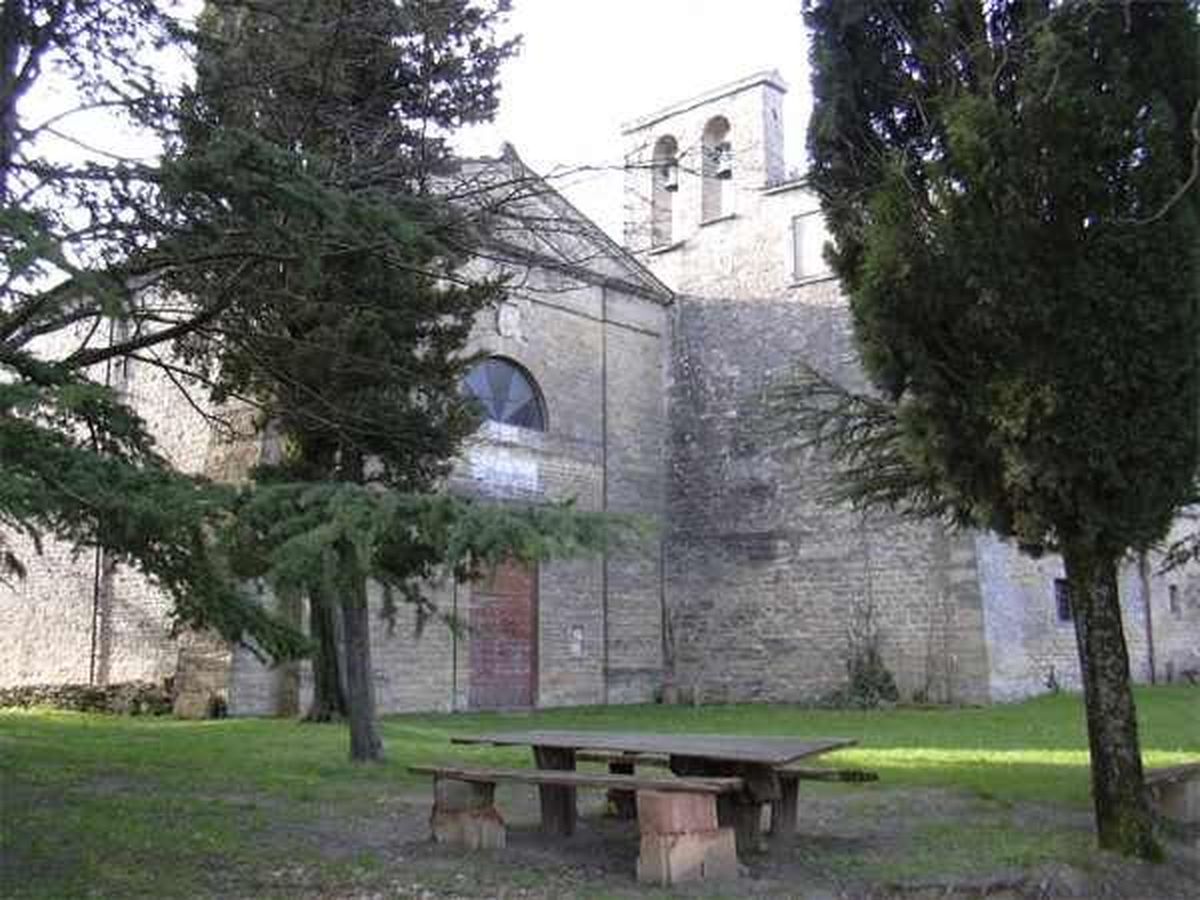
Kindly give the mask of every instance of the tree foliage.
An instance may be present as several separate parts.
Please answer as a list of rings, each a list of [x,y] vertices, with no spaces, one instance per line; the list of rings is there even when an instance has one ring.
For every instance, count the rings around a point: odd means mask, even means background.
[[[1071,583],[1092,744],[1094,792],[1101,843],[1133,852],[1152,854],[1114,571],[1123,553],[1161,540],[1192,485],[1197,455],[1197,381],[1200,124],[1200,34],[1195,3],[1007,2],[809,2],[815,105],[809,136],[811,178],[835,240],[828,257],[849,296],[857,341],[875,395],[856,397],[811,372],[783,398],[845,466],[842,497],[993,530],[1032,550],[1062,551]]]
[[[400,602],[414,606],[418,626],[435,617],[454,629],[462,626],[430,601],[430,590],[446,580],[472,581],[507,559],[528,562],[593,556],[623,548],[635,548],[647,535],[645,522],[633,517],[578,510],[571,501],[538,505],[487,503],[448,494],[409,494],[329,481],[305,482],[265,482],[243,490],[235,503],[236,525],[223,533],[223,547],[239,576],[263,579],[280,595],[304,596],[313,584],[324,584],[334,597],[344,589],[335,580],[347,576],[333,560],[345,550],[352,561],[350,579],[370,579],[385,593],[384,613],[394,615]]]
[[[367,580],[383,586],[389,607],[401,599],[416,605],[419,615],[432,614],[424,593],[431,579],[477,575],[479,562],[505,555],[539,558],[600,546],[603,528],[567,508],[525,512],[477,507],[454,498],[416,495],[436,488],[478,419],[460,384],[473,359],[466,347],[477,314],[504,295],[501,280],[465,279],[460,272],[479,242],[476,206],[455,207],[442,196],[451,170],[446,139],[453,127],[489,117],[496,107],[496,68],[516,46],[495,36],[495,26],[508,4],[458,0],[411,4],[294,0],[267,8],[228,1],[208,5],[196,87],[189,97],[178,161],[205,160],[222,141],[273,170],[265,181],[306,186],[278,197],[235,180],[177,184],[184,217],[209,222],[213,239],[273,248],[259,263],[212,253],[207,267],[189,267],[170,279],[173,288],[201,300],[235,268],[249,264],[255,271],[238,304],[211,329],[196,330],[181,347],[193,364],[212,367],[216,398],[250,396],[283,445],[282,459],[258,471],[259,484],[240,514],[269,510],[254,533],[275,549],[265,570],[280,591],[308,597],[317,648],[316,719],[337,708],[343,680],[353,759],[378,759],[383,750],[374,723]],[[337,655],[329,632],[339,630],[331,608],[340,616],[343,652]],[[207,243],[194,230],[184,235],[200,249]]]
[[[0,522],[9,536],[0,540],[4,574],[22,578],[26,567],[12,536],[22,534],[37,550],[46,536],[103,551],[108,558],[137,568],[172,597],[178,626],[211,627],[234,641],[251,635],[259,648],[276,657],[296,656],[308,646],[302,637],[238,595],[208,537],[227,520],[228,491],[204,480],[182,475],[156,451],[150,429],[108,382],[113,361],[151,360],[154,349],[219,316],[234,294],[209,308],[181,304],[149,288],[164,267],[186,265],[186,259],[165,259],[160,249],[171,225],[159,200],[164,169],[123,147],[95,122],[116,123],[141,137],[166,135],[174,97],[157,73],[156,56],[186,48],[187,32],[155,2],[63,2],[59,0],[4,0],[0,7],[0,383]]]
[[[187,352],[215,366],[216,398],[251,396],[293,449],[293,475],[328,478],[343,455],[372,456],[371,479],[400,490],[426,490],[440,478],[477,419],[458,387],[471,358],[463,351],[475,315],[501,295],[502,284],[484,279],[467,282],[457,274],[475,241],[471,224],[428,189],[430,179],[447,168],[449,130],[493,115],[497,101],[497,67],[516,47],[493,33],[507,4],[452,0],[407,5],[383,0],[290,0],[267,7],[219,0],[206,6],[196,86],[188,97],[178,161],[208,160],[216,145],[260,159],[262,181],[285,188],[272,194],[241,181],[242,166],[224,183],[206,177],[178,183],[174,196],[187,219],[207,223],[207,232],[186,235],[197,248],[232,241],[264,250],[249,279],[237,271],[243,297],[213,332],[191,338]],[[170,284],[202,304],[247,260],[211,252],[205,266],[180,270]]]
[[[1034,545],[1056,544],[1060,530],[1087,532],[1114,547],[1145,546],[1160,538],[1190,480],[1195,453],[1194,392],[1195,191],[1185,195],[1150,222],[1191,175],[1196,88],[1194,28],[1183,4],[1142,4],[1127,29],[1122,9],[1078,2],[1057,10],[1034,4],[956,4],[919,3],[888,7],[851,3],[813,11],[813,19],[847,39],[815,49],[817,106],[810,135],[814,184],[828,210],[836,245],[830,260],[849,291],[866,369],[892,407],[909,479],[879,484],[881,498],[900,503],[930,484],[948,514]]]

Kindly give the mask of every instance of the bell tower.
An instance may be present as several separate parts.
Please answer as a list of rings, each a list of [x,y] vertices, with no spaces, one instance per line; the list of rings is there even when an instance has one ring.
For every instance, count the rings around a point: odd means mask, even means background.
[[[633,120],[623,126],[625,170],[625,247],[640,255],[660,252],[693,238],[699,230],[739,215],[754,204],[747,199],[784,180],[782,101],[787,88],[776,71],[763,71]]]

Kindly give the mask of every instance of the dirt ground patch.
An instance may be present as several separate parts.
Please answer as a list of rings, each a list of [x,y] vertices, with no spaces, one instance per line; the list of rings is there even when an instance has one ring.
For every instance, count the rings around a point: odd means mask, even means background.
[[[1177,836],[1168,843],[1168,861],[1156,865],[1133,863],[1093,850],[1088,811],[1001,803],[947,790],[875,789],[816,786],[804,794],[797,837],[786,849],[749,857],[737,882],[691,886],[668,892],[637,885],[634,875],[638,844],[635,824],[606,816],[600,794],[581,794],[579,831],[569,840],[549,839],[539,832],[536,790],[522,786],[501,786],[496,800],[509,825],[509,847],[499,852],[466,853],[432,844],[428,837],[429,791],[410,791],[351,817],[333,816],[268,828],[264,840],[311,846],[313,855],[256,885],[254,895],[370,899],[391,897],[438,898],[663,897],[780,897],[837,900],[844,898],[931,900],[938,898],[1111,898],[1115,900],[1190,900],[1200,895],[1200,846],[1195,835]]]

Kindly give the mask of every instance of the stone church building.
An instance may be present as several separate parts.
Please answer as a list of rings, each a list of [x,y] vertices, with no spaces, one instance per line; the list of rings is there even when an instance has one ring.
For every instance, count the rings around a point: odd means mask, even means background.
[[[658,527],[646,545],[601,559],[500,568],[481,583],[434,585],[438,605],[465,620],[464,633],[431,625],[416,639],[411,620],[375,630],[373,652],[380,711],[459,710],[651,701],[669,684],[702,702],[813,700],[845,684],[847,652],[857,642],[875,639],[905,698],[952,702],[1004,701],[1079,683],[1074,636],[1059,559],[1030,560],[990,534],[956,532],[823,506],[818,499],[831,471],[819,455],[799,450],[770,415],[765,398],[798,359],[847,384],[861,385],[847,306],[821,257],[825,233],[816,201],[784,166],[782,109],[786,88],[775,72],[763,72],[638,118],[624,127],[626,226],[622,247],[507,152],[501,159],[463,163],[462,177],[482,188],[462,193],[493,203],[486,271],[502,266],[510,276],[509,297],[477,323],[472,344],[489,356],[466,380],[488,418],[456,466],[450,489],[475,496],[535,501],[572,498],[583,508],[640,514]],[[0,591],[0,685],[175,678],[180,694],[219,695],[232,715],[275,714],[301,709],[312,686],[304,666],[264,667],[250,652],[198,635],[169,637],[166,600],[137,575],[50,543],[40,557],[28,552],[29,578]],[[1161,572],[1152,558],[1131,561],[1122,574],[1122,605],[1134,676],[1138,681],[1169,680],[1200,665],[1200,571]],[[115,383],[147,417],[168,455],[189,471],[236,479],[264,452],[261,441],[224,441],[153,372],[132,364],[115,373]]]

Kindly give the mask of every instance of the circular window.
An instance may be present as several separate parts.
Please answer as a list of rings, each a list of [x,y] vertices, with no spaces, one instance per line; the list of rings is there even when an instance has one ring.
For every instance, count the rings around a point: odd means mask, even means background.
[[[545,415],[538,389],[530,377],[517,365],[503,358],[493,357],[481,362],[471,369],[465,380],[465,391],[481,405],[483,417],[492,421],[539,431],[545,431]]]

